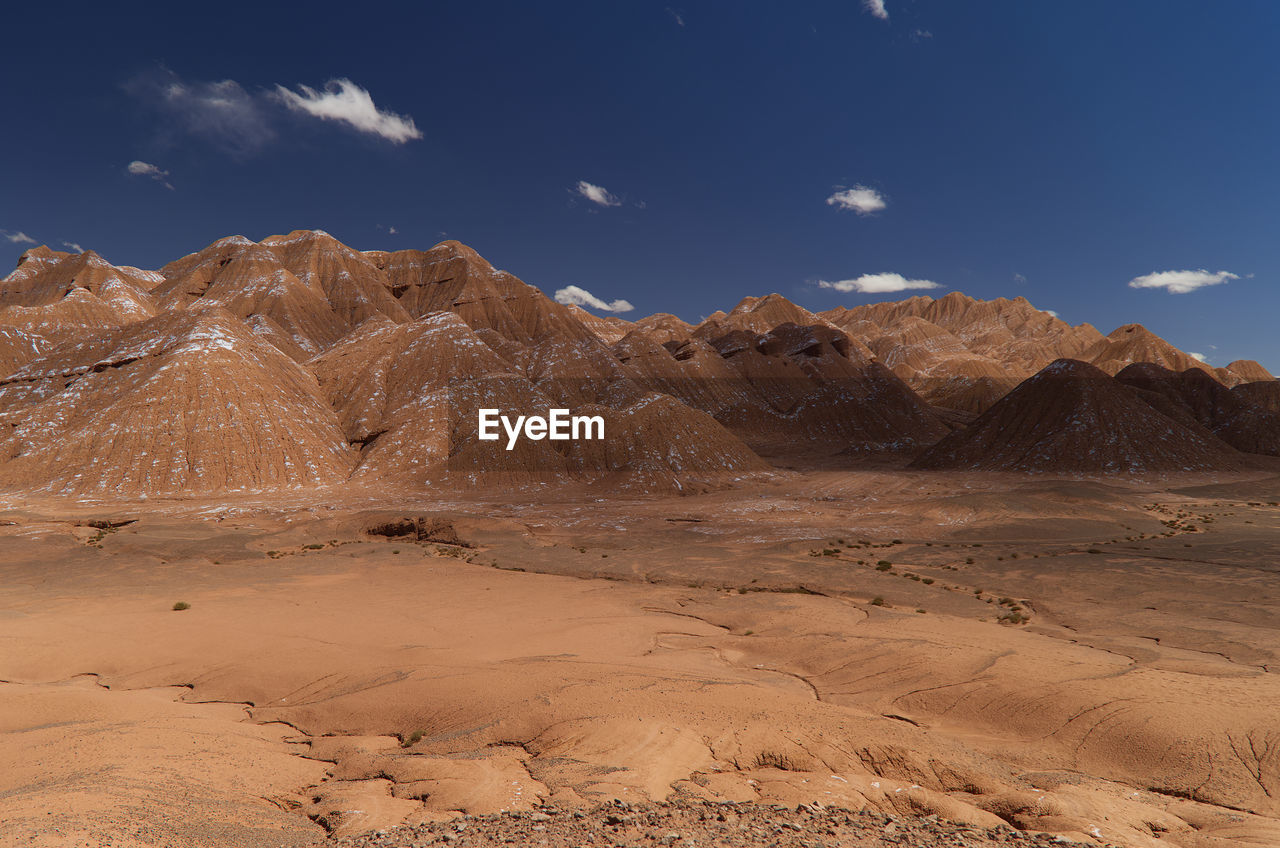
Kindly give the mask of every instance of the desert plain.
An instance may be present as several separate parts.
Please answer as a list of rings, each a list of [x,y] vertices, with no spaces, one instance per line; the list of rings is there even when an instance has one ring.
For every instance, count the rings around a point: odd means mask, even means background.
[[[1280,585],[1280,383],[1256,361],[1213,367],[1133,323],[1105,335],[1014,298],[924,297],[813,313],[778,295],[747,298],[692,325],[663,312],[632,323],[562,304],[452,240],[425,250],[357,251],[316,230],[260,240],[231,235],[153,271],[110,264],[95,253],[31,248],[0,284],[0,674],[0,844],[28,846],[575,845],[985,845],[1058,841],[1138,847],[1280,846]],[[607,438],[568,443],[526,438],[510,447],[478,438],[478,410],[526,414],[564,408],[602,419]]]
[[[18,845],[303,845],[400,826],[548,806],[567,811],[609,800],[805,804],[943,818],[981,831],[1005,825],[1096,845],[1263,846],[1280,844],[1277,652],[1280,476],[1272,472],[1114,479],[874,470],[781,471],[752,484],[683,497],[604,498],[556,489],[444,500],[349,489],[213,501],[175,497],[128,504],[50,498],[7,504],[0,523],[0,843]]]

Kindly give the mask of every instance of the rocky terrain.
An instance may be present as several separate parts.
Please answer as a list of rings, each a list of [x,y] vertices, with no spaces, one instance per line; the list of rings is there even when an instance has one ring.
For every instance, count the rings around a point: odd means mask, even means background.
[[[632,804],[616,802],[595,808],[565,812],[551,805],[526,813],[509,813],[391,830],[354,838],[338,838],[334,844],[340,848],[411,848],[428,845],[485,848],[512,844],[557,846],[602,845],[689,848],[703,844],[731,848],[768,845],[780,848],[889,848],[894,845],[915,848],[988,848],[992,846],[1023,846],[1027,848],[1067,848],[1079,844],[1048,834],[1030,834],[1009,828],[977,829],[930,818],[908,817],[803,804],[798,806],[695,803]]]
[[[1280,548],[1280,384],[1257,362],[1212,368],[1134,324],[1110,333],[1068,324],[1020,299],[976,300],[957,293],[813,313],[776,294],[748,298],[695,324],[662,312],[633,322],[560,304],[454,241],[420,251],[357,251],[316,230],[262,239],[227,237],[154,271],[111,265],[97,255],[32,248],[0,285],[0,746],[0,843],[42,848],[493,845],[1041,846],[1067,843],[1134,848],[1266,848],[1280,844],[1280,729],[1276,725]],[[605,440],[481,440],[478,409],[544,414],[551,406],[601,418]]]
[[[653,492],[689,492],[769,473],[774,466],[820,468],[870,461],[937,467],[1108,473],[1154,470],[1236,470],[1279,452],[1274,378],[1256,362],[1211,368],[1134,324],[1104,336],[1088,324],[1073,327],[1021,299],[978,301],[959,293],[812,313],[776,294],[750,298],[693,326],[665,313],[630,322],[558,303],[454,241],[427,250],[357,251],[318,231],[298,231],[257,241],[232,235],[154,271],[111,265],[96,254],[30,249],[0,288],[0,486],[9,491],[117,498],[334,486],[540,486],[552,482]],[[524,441],[512,452],[477,439],[476,414],[481,406],[540,413],[555,405],[607,420],[608,444]],[[1035,389],[1064,358],[1097,366],[1079,407]],[[1103,459],[1072,444],[1085,426],[1097,428],[1111,455]],[[1020,447],[996,445],[991,434],[1016,419],[1024,425]],[[1154,462],[1142,442],[1159,434],[1178,441]],[[999,405],[1004,417],[975,419]],[[1112,374],[1127,388],[1103,389]]]

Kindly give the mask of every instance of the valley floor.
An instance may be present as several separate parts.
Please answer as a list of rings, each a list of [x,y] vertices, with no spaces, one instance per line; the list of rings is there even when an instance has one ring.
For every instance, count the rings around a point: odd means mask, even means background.
[[[401,826],[397,843],[486,845],[487,824],[457,830],[457,817],[513,814],[533,845],[586,809],[591,830],[565,830],[565,839],[604,844],[693,836],[688,816],[730,808],[759,825],[778,804],[799,824],[829,807],[957,822],[957,844],[996,844],[1007,825],[1088,843],[1195,848],[1280,845],[1280,477],[1268,474],[1118,481],[888,471],[790,472],[763,483],[681,498],[602,499],[577,493],[522,493],[496,501],[343,490],[213,502],[180,500],[119,503],[12,501],[0,515],[0,795],[0,845],[306,845]],[[864,844],[928,845],[912,817],[886,834],[880,817]],[[602,821],[613,798],[662,820],[629,830]]]

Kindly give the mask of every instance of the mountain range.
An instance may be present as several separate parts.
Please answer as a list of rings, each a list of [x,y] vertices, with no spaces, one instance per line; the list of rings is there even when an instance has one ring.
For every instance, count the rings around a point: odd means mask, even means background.
[[[558,303],[454,240],[424,250],[356,251],[321,231],[298,231],[257,241],[232,235],[154,271],[110,264],[92,251],[74,254],[39,247],[26,251],[0,288],[0,488],[75,496],[128,497],[328,486],[540,485],[566,479],[611,490],[691,491],[783,467],[843,467],[870,459],[927,469],[1109,473],[1243,470],[1280,454],[1280,383],[1256,361],[1213,368],[1134,323],[1105,335],[1088,324],[1072,326],[1021,298],[984,301],[956,293],[812,313],[776,294],[748,298],[693,325],[664,313],[631,322]],[[597,442],[522,441],[512,449],[476,438],[476,411],[487,406],[525,413],[563,407],[605,418],[607,439]]]

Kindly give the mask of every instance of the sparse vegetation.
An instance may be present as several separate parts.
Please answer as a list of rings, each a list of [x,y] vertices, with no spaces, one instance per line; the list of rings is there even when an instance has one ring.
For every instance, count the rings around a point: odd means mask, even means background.
[[[886,606],[886,600],[881,596],[877,596],[870,601],[871,605],[881,607]]]
[[[192,607],[189,603],[182,601],[178,601],[173,604],[172,609],[174,611],[184,611],[189,609]]]
[[[422,730],[416,730],[401,740],[401,748],[408,748],[418,743],[425,735]]]

